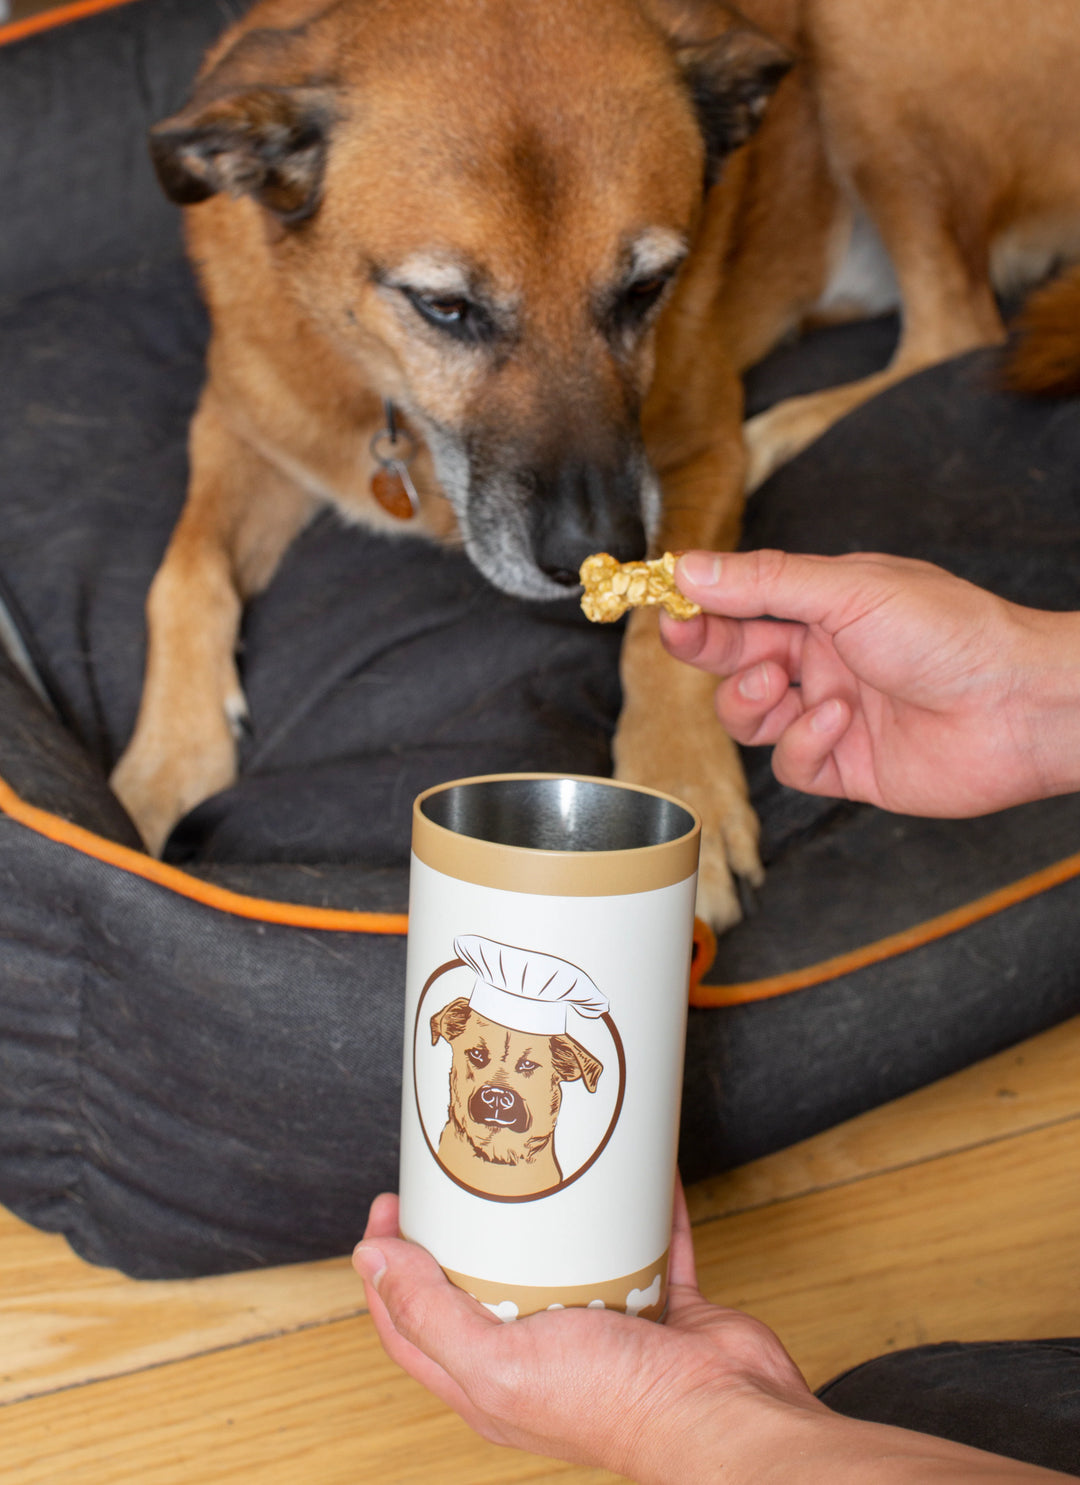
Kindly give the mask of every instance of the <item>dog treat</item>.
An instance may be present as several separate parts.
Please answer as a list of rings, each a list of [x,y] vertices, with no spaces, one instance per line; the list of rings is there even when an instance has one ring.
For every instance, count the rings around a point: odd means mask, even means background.
[[[605,552],[587,557],[580,567],[579,578],[585,589],[581,604],[583,611],[591,621],[604,623],[618,620],[629,608],[662,605],[674,618],[687,619],[702,613],[700,606],[685,597],[674,583],[675,554],[667,552],[656,560],[621,563]]]

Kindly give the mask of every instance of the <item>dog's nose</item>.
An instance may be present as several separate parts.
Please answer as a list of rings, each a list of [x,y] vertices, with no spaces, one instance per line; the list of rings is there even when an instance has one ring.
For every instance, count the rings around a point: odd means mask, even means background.
[[[535,507],[534,532],[534,557],[538,567],[558,584],[571,589],[579,584],[578,571],[586,556],[605,550],[620,561],[640,560],[646,555],[647,541],[640,509],[640,479],[628,468],[604,468],[588,462],[570,462],[561,464],[550,479],[542,482]]]
[[[492,1125],[520,1132],[528,1128],[530,1122],[527,1107],[519,1095],[512,1089],[496,1084],[487,1084],[476,1090],[468,1102],[468,1113],[476,1123]]]

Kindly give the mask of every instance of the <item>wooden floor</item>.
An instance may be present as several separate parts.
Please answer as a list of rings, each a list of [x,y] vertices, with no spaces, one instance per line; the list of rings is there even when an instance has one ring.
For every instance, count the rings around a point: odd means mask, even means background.
[[[384,1360],[361,1304],[362,1292],[346,1261],[180,1283],[138,1283],[79,1262],[62,1243],[0,1212],[0,1476],[8,1485],[421,1485],[513,1485],[524,1481],[592,1485],[615,1477],[489,1447]],[[802,1145],[694,1189],[691,1202],[704,1289],[713,1299],[745,1307],[777,1330],[813,1384],[882,1351],[926,1341],[1080,1334],[1080,1284],[1076,1283],[1080,1217],[1080,1020]]]

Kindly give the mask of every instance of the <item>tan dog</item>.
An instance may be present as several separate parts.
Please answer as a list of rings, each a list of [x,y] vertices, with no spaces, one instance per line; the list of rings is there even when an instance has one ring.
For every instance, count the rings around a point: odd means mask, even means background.
[[[1002,336],[990,284],[992,266],[1037,265],[1080,246],[1080,26],[1071,0],[750,0],[750,24],[712,0],[262,0],[211,52],[190,105],[153,132],[157,168],[170,195],[188,205],[188,238],[213,320],[207,382],[192,428],[190,498],[150,594],[147,680],[135,735],[114,776],[114,786],[155,852],[180,814],[232,780],[243,699],[233,657],[242,602],[268,582],[285,547],[321,502],[384,530],[396,525],[372,499],[373,441],[389,398],[421,450],[410,469],[420,499],[414,529],[462,543],[480,570],[504,591],[542,600],[574,588],[579,560],[600,548],[626,560],[650,548],[725,547],[737,538],[742,492],[856,403],[912,369]],[[614,748],[618,775],[680,794],[704,816],[700,909],[719,927],[739,916],[732,873],[757,881],[756,826],[734,748],[714,722],[710,679],[665,657],[651,613],[632,616],[623,652],[624,707]],[[741,433],[741,372],[812,312],[838,314],[885,303],[872,276],[867,296],[849,272],[848,244],[861,250],[871,221],[890,254],[904,307],[904,335],[893,366],[878,378],[771,409]]]
[[[563,1175],[555,1151],[555,1128],[562,1100],[561,1083],[581,1079],[590,1093],[596,1091],[603,1065],[571,1036],[561,1034],[546,1036],[509,1029],[473,1011],[467,998],[457,999],[431,1018],[432,1045],[443,1036],[453,1050],[448,1121],[439,1140],[438,1157],[445,1169],[468,1187],[496,1196],[534,1195],[559,1185]]]

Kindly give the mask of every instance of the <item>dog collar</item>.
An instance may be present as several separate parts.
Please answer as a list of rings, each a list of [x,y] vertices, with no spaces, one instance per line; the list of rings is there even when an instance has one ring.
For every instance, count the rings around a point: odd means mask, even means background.
[[[393,403],[387,398],[384,402],[385,426],[376,433],[371,441],[370,450],[378,465],[371,478],[371,492],[377,503],[395,519],[406,521],[412,519],[419,513],[420,501],[407,466],[416,454],[416,442],[408,432],[399,428]]]

